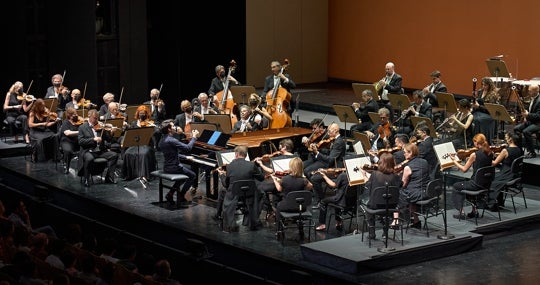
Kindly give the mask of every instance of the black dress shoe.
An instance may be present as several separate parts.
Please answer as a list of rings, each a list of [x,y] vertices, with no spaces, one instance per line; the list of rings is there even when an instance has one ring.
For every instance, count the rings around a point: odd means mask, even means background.
[[[469,218],[478,218],[479,216],[478,212],[476,211],[474,211],[467,214],[468,219]]]
[[[84,187],[89,187],[90,186],[89,179],[84,179],[84,183],[83,181]]]
[[[536,156],[537,156],[535,152],[530,152],[526,154],[525,157],[526,158],[536,158]]]

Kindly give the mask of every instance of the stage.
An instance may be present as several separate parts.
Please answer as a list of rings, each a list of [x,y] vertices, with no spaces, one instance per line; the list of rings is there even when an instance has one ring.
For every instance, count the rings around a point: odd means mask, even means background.
[[[430,234],[428,238],[425,230],[411,229],[404,231],[403,246],[400,237],[396,240],[389,239],[388,248],[383,245],[381,226],[377,227],[377,239],[368,247],[367,233],[361,241],[361,219],[353,222],[350,231],[338,232],[331,223],[328,232],[311,232],[311,240],[300,240],[296,229],[287,230],[284,241],[277,240],[275,233],[276,229],[273,218],[266,219],[264,210],[261,216],[263,227],[255,232],[240,225],[238,232],[225,233],[221,229],[218,221],[214,220],[216,200],[206,197],[204,178],[202,176],[196,195],[185,195],[193,203],[187,208],[177,208],[158,201],[158,180],[150,180],[147,190],[137,180],[125,181],[118,179],[118,184],[102,184],[98,175],[94,177],[95,184],[88,188],[84,187],[72,168],[68,175],[62,174],[62,164],[53,162],[31,163],[25,144],[16,144],[8,137],[6,142],[0,142],[0,183],[3,202],[24,198],[34,221],[34,226],[50,224],[58,228],[71,222],[79,222],[86,231],[93,231],[100,236],[113,236],[123,240],[135,240],[140,247],[171,260],[177,279],[185,285],[212,281],[215,277],[243,284],[348,284],[402,283],[405,274],[411,283],[467,283],[477,279],[473,276],[490,274],[494,268],[483,264],[473,265],[485,251],[495,250],[488,261],[497,260],[501,266],[496,271],[503,276],[499,281],[519,277],[522,285],[538,274],[536,268],[524,269],[518,258],[510,265],[504,266],[505,256],[520,250],[520,256],[539,254],[520,248],[520,242],[537,243],[535,236],[540,218],[540,195],[533,176],[540,163],[540,158],[525,160],[525,177],[530,177],[525,186],[528,207],[524,208],[521,197],[516,197],[517,215],[510,207],[501,211],[502,222],[488,210],[475,226],[474,220],[458,220],[451,217],[456,211],[449,208],[446,231],[442,216],[429,219]],[[345,87],[336,89],[300,89],[300,106],[293,115],[293,120],[298,116],[298,126],[306,126],[313,118],[326,116],[325,123],[338,122],[339,118],[331,112],[331,103],[328,98],[344,104],[357,101],[352,91]],[[497,241],[514,244],[514,248],[504,251],[486,245]],[[158,166],[162,166],[162,154],[157,152]],[[448,260],[463,260],[452,262],[452,266],[447,266]],[[314,218],[317,222],[318,210],[314,210]],[[426,279],[427,273],[438,279]],[[343,131],[350,127],[340,123]],[[421,268],[425,275],[415,274]],[[445,193],[452,194],[449,186]],[[530,257],[531,263],[538,259]],[[511,206],[510,201],[506,201],[506,206]],[[463,273],[462,277],[453,272]],[[236,222],[241,223],[241,216]]]

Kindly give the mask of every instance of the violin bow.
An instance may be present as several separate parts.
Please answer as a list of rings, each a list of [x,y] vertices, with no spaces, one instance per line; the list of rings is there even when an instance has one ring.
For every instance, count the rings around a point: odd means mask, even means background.
[[[162,82],[159,89],[158,98],[156,99],[159,99],[163,85],[163,84]]]
[[[324,121],[325,117],[326,118],[328,114],[327,112],[323,117],[321,121],[318,123],[317,128],[318,129]],[[313,131],[309,138],[310,142],[313,136],[314,136],[314,132]]]

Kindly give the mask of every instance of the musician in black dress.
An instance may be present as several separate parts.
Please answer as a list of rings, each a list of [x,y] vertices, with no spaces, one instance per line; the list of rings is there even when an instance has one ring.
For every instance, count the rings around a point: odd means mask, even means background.
[[[505,140],[507,144],[507,147],[503,148],[492,163],[495,166],[500,167],[500,171],[496,172],[494,179],[491,185],[489,194],[490,210],[493,211],[498,211],[500,207],[504,207],[504,198],[501,192],[507,182],[515,178],[511,168],[514,161],[523,155],[523,149],[515,143],[521,138],[516,134],[505,133]]]
[[[58,147],[58,139],[56,135],[57,125],[60,120],[55,112],[50,112],[48,108],[45,105],[43,99],[39,98],[34,102],[29,114],[28,125],[30,130],[29,133],[31,143],[33,151],[32,154],[32,160],[41,162],[50,159],[57,159]]]
[[[28,122],[28,117],[27,115],[34,102],[31,97],[27,97],[24,91],[24,86],[22,82],[16,81],[10,88],[6,95],[3,107],[6,116],[5,120],[8,124],[10,129],[11,135],[15,137],[15,141],[18,142],[17,129],[22,129],[22,133],[24,137],[26,144],[30,143],[29,135]],[[30,99],[29,103],[26,98]]]

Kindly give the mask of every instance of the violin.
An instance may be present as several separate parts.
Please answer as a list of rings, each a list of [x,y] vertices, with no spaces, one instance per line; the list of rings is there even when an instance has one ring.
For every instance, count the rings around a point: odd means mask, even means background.
[[[146,127],[155,126],[155,122],[152,120],[144,120],[139,123],[140,125],[140,127]],[[121,116],[117,117],[117,118],[121,118],[119,117]]]
[[[394,166],[394,171],[395,173],[399,173],[403,171],[404,168],[409,161],[410,160],[406,159],[404,161],[399,164]]]
[[[22,95],[18,95],[17,98],[20,101],[32,102],[38,99],[34,97],[36,96],[24,94]]]
[[[391,137],[392,133],[391,129],[390,128],[390,123],[388,122],[384,123],[386,124],[381,124],[378,128],[378,130],[379,138],[383,139],[387,139]]]
[[[452,155],[457,155],[457,156],[460,160],[464,160],[467,158],[473,153],[478,150],[477,148],[473,147],[474,148],[464,149],[460,149],[455,153],[448,153],[443,155],[442,158],[445,159]]]
[[[373,171],[378,170],[378,164],[374,163],[375,164],[364,164],[362,168],[364,170],[369,172]]]
[[[328,168],[324,169],[323,167],[311,172],[312,175],[317,173],[322,174],[326,174],[326,175],[331,177],[335,177],[346,170],[346,168]]]
[[[324,148],[329,148],[331,143],[335,140],[335,137],[331,137],[320,141],[316,144],[317,148],[317,149]],[[313,151],[313,149],[310,144],[310,147],[308,149],[309,151]]]
[[[83,97],[77,104],[79,107],[83,107],[87,109],[93,107],[97,106],[97,105],[93,103],[89,100],[85,100]]]
[[[99,131],[104,131],[102,130],[109,131],[113,130],[114,126],[112,124],[108,123],[98,122],[97,124],[93,126],[94,130]]]
[[[267,162],[271,160],[269,159],[272,158],[276,156],[282,155],[281,151],[277,151],[271,154],[266,154],[261,157],[261,158],[263,162]]]
[[[289,174],[289,170],[284,170],[286,171],[276,171],[275,170],[274,175],[278,177],[283,177]]]

